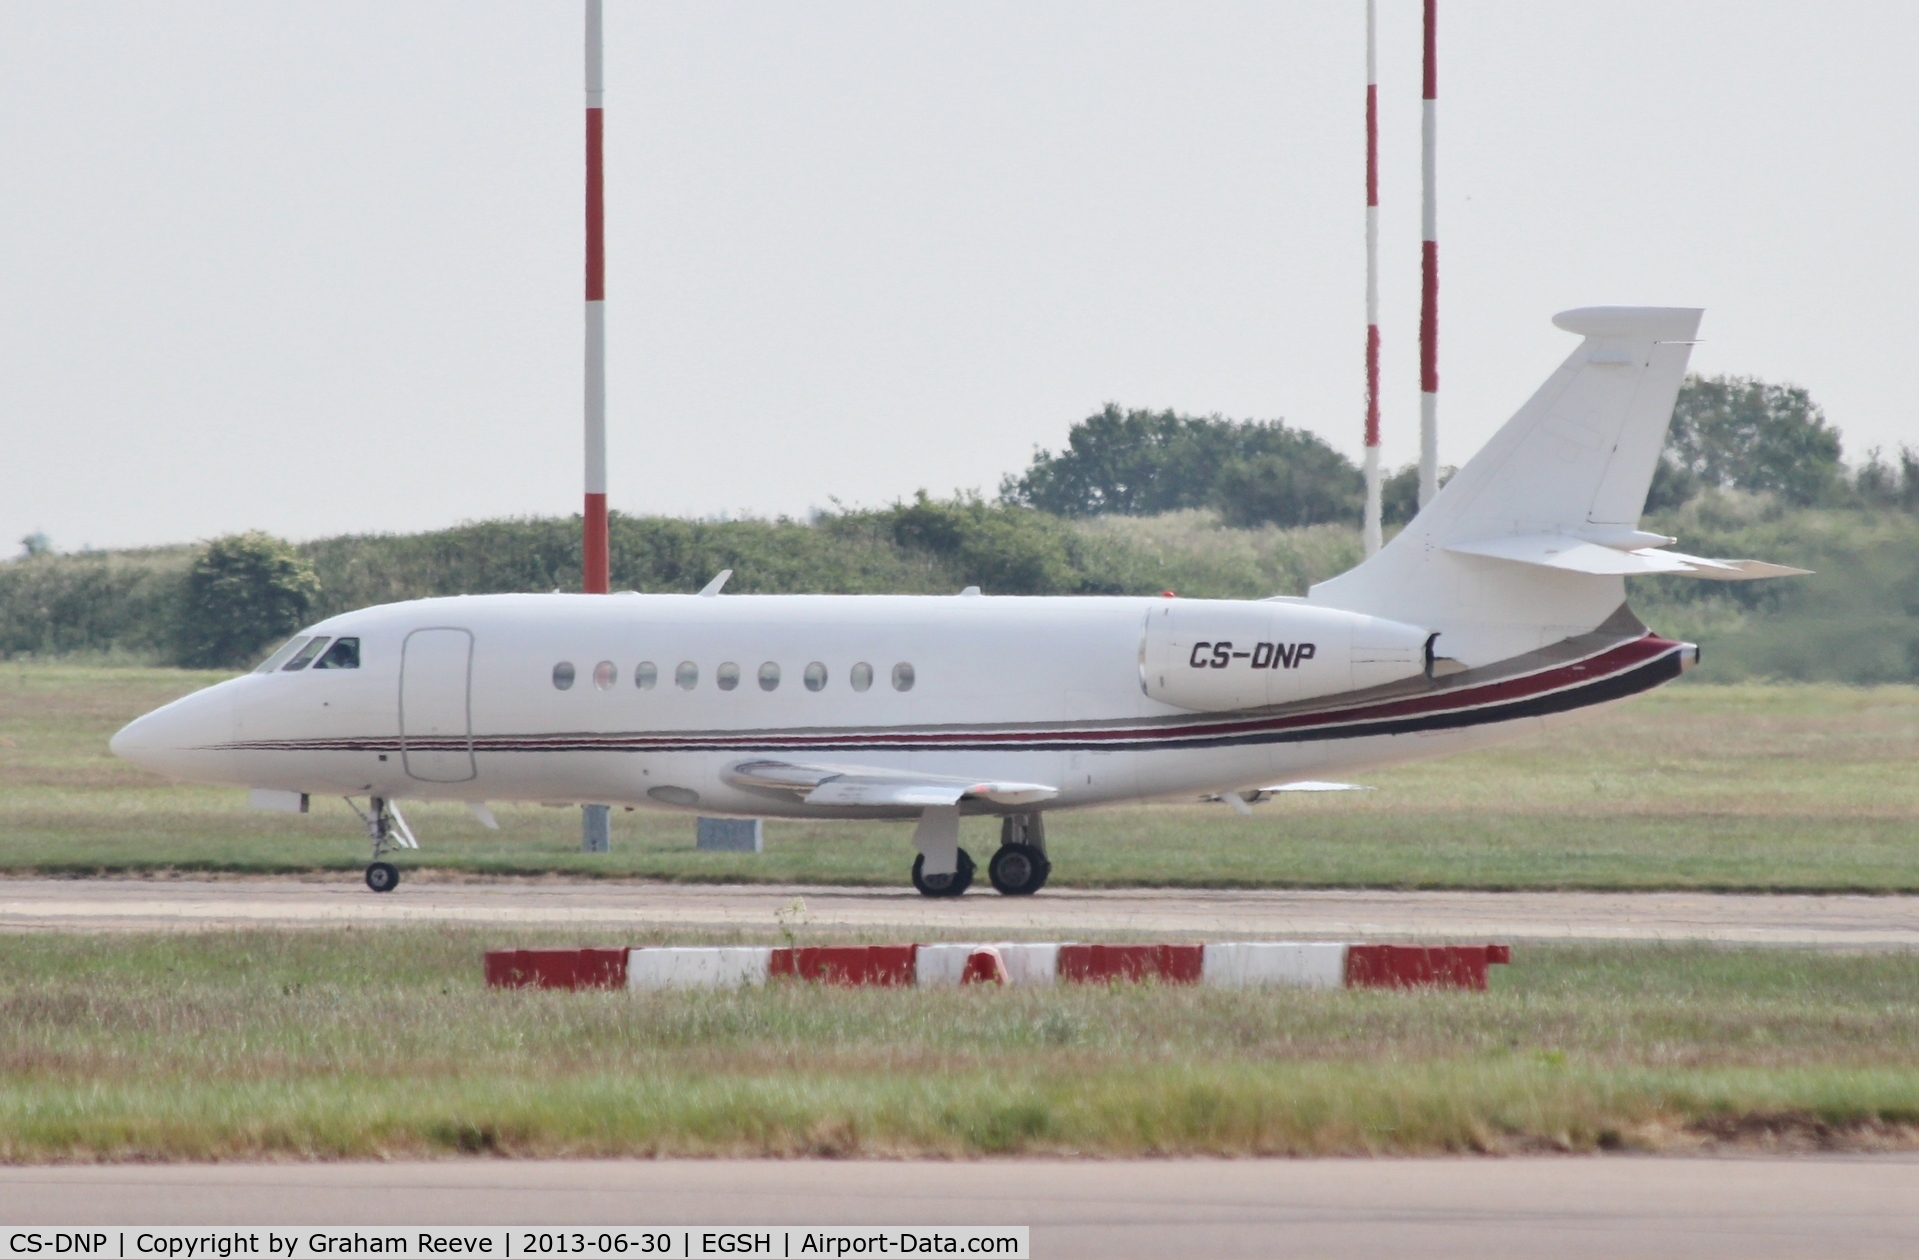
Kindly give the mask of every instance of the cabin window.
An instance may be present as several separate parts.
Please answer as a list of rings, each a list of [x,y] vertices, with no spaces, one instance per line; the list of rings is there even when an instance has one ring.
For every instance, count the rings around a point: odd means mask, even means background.
[[[781,680],[781,671],[777,662],[767,661],[760,666],[758,672],[758,684],[763,691],[770,692],[777,689]]]
[[[574,683],[576,675],[574,664],[563,661],[553,666],[552,681],[556,689],[564,691],[571,688]]]
[[[257,667],[255,672],[270,673],[279,669],[307,640],[307,636],[297,635],[287,641]]]
[[[733,662],[724,662],[716,669],[716,684],[722,691],[731,691],[738,686],[740,679],[740,673],[738,665]]]
[[[854,664],[849,672],[849,682],[855,692],[865,692],[871,687],[874,675],[872,666],[864,661]]]
[[[596,665],[593,676],[596,688],[603,691],[609,691],[617,684],[619,671],[617,665],[610,661],[602,661]]]
[[[815,661],[807,665],[804,672],[804,684],[809,691],[819,692],[826,686],[828,679],[828,672],[826,667],[823,663]]]
[[[328,636],[316,636],[307,643],[282,669],[289,672],[305,669],[329,641]]]
[[[900,662],[893,667],[891,676],[894,689],[901,692],[911,691],[915,684],[916,677],[913,665],[906,662]]]
[[[356,637],[343,637],[335,640],[332,646],[313,665],[313,669],[357,669],[360,665],[360,640]]]
[[[689,661],[684,661],[677,666],[675,676],[676,685],[683,690],[691,691],[697,687],[699,678],[699,670],[696,663]]]
[[[638,689],[645,690],[651,690],[656,686],[658,678],[658,671],[656,665],[650,661],[643,661],[637,667],[635,673],[635,684]]]

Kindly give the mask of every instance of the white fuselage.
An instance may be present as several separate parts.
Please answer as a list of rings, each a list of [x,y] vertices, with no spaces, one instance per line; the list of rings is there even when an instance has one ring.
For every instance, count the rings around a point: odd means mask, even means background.
[[[1679,672],[1665,640],[1620,635],[1545,659],[1435,680],[1417,652],[1426,630],[1287,601],[1179,601],[1123,597],[554,595],[447,597],[362,609],[313,626],[304,634],[357,640],[357,666],[252,672],[181,700],[132,724],[114,740],[120,755],[179,778],[301,793],[428,799],[582,802],[757,816],[908,817],[919,811],[897,801],[808,803],[805,793],[741,781],[740,765],[777,762],[1052,787],[1043,809],[1213,793],[1337,774],[1459,750],[1536,729],[1545,718],[1642,690]],[[1252,709],[1205,701],[1259,657],[1274,678]],[[1213,688],[1182,707],[1148,693],[1185,694],[1172,669]],[[1185,627],[1170,648],[1149,633],[1154,615]],[[968,812],[1009,812],[1010,806],[973,793],[959,803]]]

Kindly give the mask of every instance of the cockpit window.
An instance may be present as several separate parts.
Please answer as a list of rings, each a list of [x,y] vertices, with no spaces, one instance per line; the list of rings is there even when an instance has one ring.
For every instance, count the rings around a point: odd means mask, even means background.
[[[329,641],[328,636],[316,636],[307,643],[282,669],[288,673],[306,668],[325,646]]]
[[[335,640],[333,644],[313,665],[313,669],[358,669],[360,664],[359,639],[355,637],[342,637]]]
[[[264,673],[274,672],[308,641],[308,636],[296,635],[281,646],[257,667],[255,672]]]

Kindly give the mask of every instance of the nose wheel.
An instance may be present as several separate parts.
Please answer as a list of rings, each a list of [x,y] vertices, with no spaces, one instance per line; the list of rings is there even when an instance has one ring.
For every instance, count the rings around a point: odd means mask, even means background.
[[[391,892],[400,882],[400,870],[393,863],[383,860],[386,853],[398,849],[418,849],[418,843],[394,802],[384,797],[370,797],[368,811],[363,811],[348,797],[347,802],[361,818],[372,843],[372,859],[365,872],[365,881],[368,888],[375,893]]]
[[[923,870],[925,861],[924,856],[916,857],[912,870],[912,881],[916,889],[927,897],[957,897],[963,894],[971,884],[976,869],[974,861],[964,849],[960,849],[957,856],[958,862],[957,870],[950,874],[938,875],[926,875]]]

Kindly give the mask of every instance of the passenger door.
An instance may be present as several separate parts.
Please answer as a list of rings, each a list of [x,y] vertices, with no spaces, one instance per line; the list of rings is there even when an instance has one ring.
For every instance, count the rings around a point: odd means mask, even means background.
[[[474,636],[463,628],[436,627],[412,631],[405,639],[401,664],[399,706],[403,765],[408,775],[421,781],[448,783],[468,781],[478,775],[473,754],[470,712],[471,670]]]

